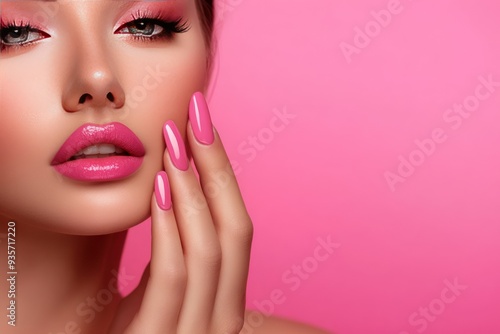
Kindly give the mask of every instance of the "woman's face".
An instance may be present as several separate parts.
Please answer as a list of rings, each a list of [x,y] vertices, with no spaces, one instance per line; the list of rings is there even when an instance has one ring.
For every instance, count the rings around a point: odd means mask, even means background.
[[[2,0],[0,4],[1,25],[0,88],[0,216],[22,223],[36,224],[42,228],[59,232],[77,234],[103,234],[123,230],[145,219],[149,212],[155,173],[162,169],[163,148],[162,124],[172,118],[184,134],[187,118],[187,108],[191,95],[198,90],[203,90],[207,74],[206,62],[207,56],[203,33],[194,0],[133,1],[123,0],[80,0],[34,1]]]

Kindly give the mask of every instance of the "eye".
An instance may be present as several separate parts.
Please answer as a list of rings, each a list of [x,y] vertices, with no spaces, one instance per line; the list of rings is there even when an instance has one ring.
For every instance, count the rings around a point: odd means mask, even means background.
[[[135,20],[127,24],[124,28],[120,30],[120,33],[127,33],[145,36],[155,36],[164,32],[164,29],[161,24],[159,24],[150,19],[142,19],[138,20]]]
[[[2,50],[13,47],[22,47],[37,41],[51,36],[35,28],[28,23],[22,23],[18,24],[12,23],[7,24],[2,24],[0,30],[0,45]]]
[[[121,26],[116,33],[121,34],[130,34],[134,38],[142,40],[170,39],[174,37],[174,34],[183,33],[189,30],[189,25],[180,18],[173,21],[163,18],[161,14],[157,15],[157,16],[142,12],[139,11],[137,14],[132,16],[133,20]]]

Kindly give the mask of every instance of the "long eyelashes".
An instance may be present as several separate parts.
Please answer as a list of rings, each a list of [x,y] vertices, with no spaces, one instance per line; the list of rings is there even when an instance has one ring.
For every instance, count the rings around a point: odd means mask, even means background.
[[[187,32],[190,28],[189,24],[181,18],[173,20],[160,13],[154,14],[140,10],[131,16],[131,20],[118,28],[115,32],[117,34],[129,34],[133,39],[148,42],[173,39],[176,34]],[[9,51],[29,46],[37,42],[51,36],[29,22],[17,22],[13,21],[7,22],[1,21],[0,28],[0,52]]]
[[[7,49],[16,49],[25,46],[27,46],[37,41],[46,38],[51,36],[43,32],[37,27],[28,22],[20,21],[22,22],[17,22],[13,21],[5,22],[2,20],[0,24],[0,51],[2,52]],[[35,38],[32,38],[34,34]]]
[[[187,32],[190,28],[189,24],[181,18],[179,18],[172,20],[164,14],[160,12],[155,14],[148,11],[138,10],[132,17],[131,21],[121,26],[118,31],[125,29],[129,32],[132,32],[132,38],[144,41],[152,41],[160,39],[172,39],[176,33],[177,34]]]

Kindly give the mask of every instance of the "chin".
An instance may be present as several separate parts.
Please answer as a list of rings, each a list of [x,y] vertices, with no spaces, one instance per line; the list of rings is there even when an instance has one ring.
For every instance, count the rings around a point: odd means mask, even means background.
[[[57,230],[52,230],[55,232],[74,235],[87,236],[91,236],[111,234],[124,231],[141,223],[150,216],[149,204],[142,210],[136,210],[129,212],[131,210],[123,210],[118,214],[109,215],[109,214],[82,216],[81,219],[74,219],[71,225],[67,226],[66,225]]]
[[[28,225],[34,228],[49,232],[76,235],[102,235],[120,232],[132,227],[142,222],[150,216],[153,182],[156,168],[151,167],[132,178],[122,181],[90,184],[80,183],[69,180],[55,182],[48,177],[35,186],[38,191],[28,192],[24,191],[10,192],[10,196],[6,196],[5,201],[0,200],[0,211],[4,217],[8,217],[20,225]],[[29,189],[27,185],[20,189]]]
[[[88,205],[83,207],[77,208],[70,206],[56,212],[46,212],[38,214],[35,213],[35,217],[28,216],[20,217],[19,222],[26,222],[36,228],[44,230],[48,232],[73,235],[90,236],[110,234],[124,231],[146,220],[150,215],[150,200],[140,200],[136,199],[134,203],[130,203],[121,205]]]

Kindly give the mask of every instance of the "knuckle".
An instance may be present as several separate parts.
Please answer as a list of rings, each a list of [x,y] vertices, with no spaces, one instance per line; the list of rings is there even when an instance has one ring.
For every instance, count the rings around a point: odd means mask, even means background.
[[[205,265],[207,265],[211,267],[220,267],[222,258],[222,250],[220,245],[218,242],[213,245],[205,247],[199,247],[196,252],[197,256],[201,262],[202,261]]]
[[[222,259],[222,251],[220,245],[217,244],[216,246],[210,247],[202,252],[201,252],[199,256],[202,261],[206,264],[212,266],[220,266]]]
[[[201,191],[197,190],[193,190],[182,195],[184,204],[182,206],[183,210],[184,208],[183,214],[188,218],[192,216],[198,216],[204,212],[208,207],[208,203],[205,197]]]
[[[229,236],[231,238],[240,242],[244,244],[249,244],[252,242],[254,233],[254,226],[251,220],[247,215],[245,217],[237,219],[233,219],[232,223],[227,224],[226,232]]]
[[[156,272],[158,277],[162,280],[169,282],[169,284],[175,285],[176,287],[181,288],[185,286],[187,282],[187,271],[185,265],[178,265],[166,264],[160,268]]]
[[[188,202],[192,203],[196,208],[201,209],[208,207],[208,203],[206,199],[204,194],[199,187],[194,187],[194,188],[184,194],[184,196]]]

